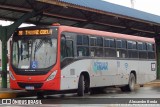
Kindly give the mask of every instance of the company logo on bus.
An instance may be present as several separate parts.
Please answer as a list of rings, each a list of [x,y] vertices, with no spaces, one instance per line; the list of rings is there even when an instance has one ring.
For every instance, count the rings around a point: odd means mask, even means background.
[[[32,30],[22,30],[18,31],[18,35],[20,36],[25,35],[29,36],[40,35],[51,35],[52,34],[52,30],[50,29],[36,29]]]
[[[108,69],[108,62],[93,62],[93,68],[94,72],[101,71],[107,71]]]

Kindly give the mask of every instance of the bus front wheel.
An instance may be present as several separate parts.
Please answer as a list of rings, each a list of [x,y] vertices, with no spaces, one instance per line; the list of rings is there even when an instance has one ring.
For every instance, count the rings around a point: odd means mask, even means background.
[[[78,96],[84,96],[85,84],[84,75],[80,75],[79,81],[78,84],[78,93],[77,91]]]

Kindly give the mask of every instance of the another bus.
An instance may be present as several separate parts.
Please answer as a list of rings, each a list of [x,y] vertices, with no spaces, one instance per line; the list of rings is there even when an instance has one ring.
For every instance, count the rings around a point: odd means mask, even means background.
[[[135,84],[143,84],[151,81],[156,79],[156,61],[155,46],[155,42],[154,38],[139,37],[135,36],[115,33],[87,29],[65,26],[50,26],[48,27],[35,27],[21,28],[16,31],[13,36],[11,52],[10,71],[10,88],[15,90],[20,89],[39,91],[55,91],[76,90],[79,96],[83,96],[85,92],[86,93],[99,87],[115,86],[119,86],[122,91],[133,91]]]

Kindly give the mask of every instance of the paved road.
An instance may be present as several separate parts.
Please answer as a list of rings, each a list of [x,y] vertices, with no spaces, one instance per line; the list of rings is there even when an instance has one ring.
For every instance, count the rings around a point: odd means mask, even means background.
[[[103,93],[91,95],[87,94],[83,97],[78,97],[77,94],[73,94],[57,95],[53,95],[45,96],[45,99],[42,99],[42,103],[45,105],[35,105],[33,106],[42,107],[51,107],[49,106],[58,107],[129,107],[160,107],[160,91],[160,87],[142,87],[136,89],[135,92],[122,92],[117,88],[118,89],[113,88],[109,88]],[[116,105],[110,104],[105,104],[106,102],[108,103],[113,102],[111,103],[122,102],[120,101],[125,102],[125,101],[127,102],[130,100],[135,100],[139,101],[140,100],[146,101],[149,99],[150,101],[150,97],[155,99],[151,99],[152,100],[157,100],[159,104],[159,105],[155,105],[156,102],[149,103],[151,104],[149,105],[145,105],[145,103],[141,103],[144,105],[136,105],[138,106],[132,105],[124,105],[114,104]],[[28,97],[26,98],[20,98],[18,99],[24,100],[28,99],[30,100],[34,100],[37,98],[35,97]],[[19,105],[19,107],[20,107],[23,105]],[[138,98],[142,98],[143,99],[138,99]],[[86,104],[83,104],[84,103]]]
[[[63,98],[61,97],[66,98],[160,98],[160,87],[142,87],[140,88],[141,87],[137,88],[136,89],[134,92],[123,92],[118,88],[107,88],[105,91],[105,92],[97,94],[92,94],[94,95],[87,94],[83,97],[76,96],[78,95],[76,94],[70,94],[58,95],[54,95],[46,96],[46,99],[48,99]]]

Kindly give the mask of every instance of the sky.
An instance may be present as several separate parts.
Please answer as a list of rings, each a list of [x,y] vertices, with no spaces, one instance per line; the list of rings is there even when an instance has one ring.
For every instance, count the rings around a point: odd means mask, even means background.
[[[133,0],[134,2],[134,9],[140,10],[146,12],[151,13],[157,15],[159,15],[160,17],[160,0]],[[105,1],[117,4],[128,7],[131,7],[131,0],[103,0]]]
[[[13,22],[14,21],[1,20],[0,21],[0,25],[3,26],[7,26],[12,24]],[[35,25],[31,24],[24,23],[20,25],[20,27],[33,26]]]

